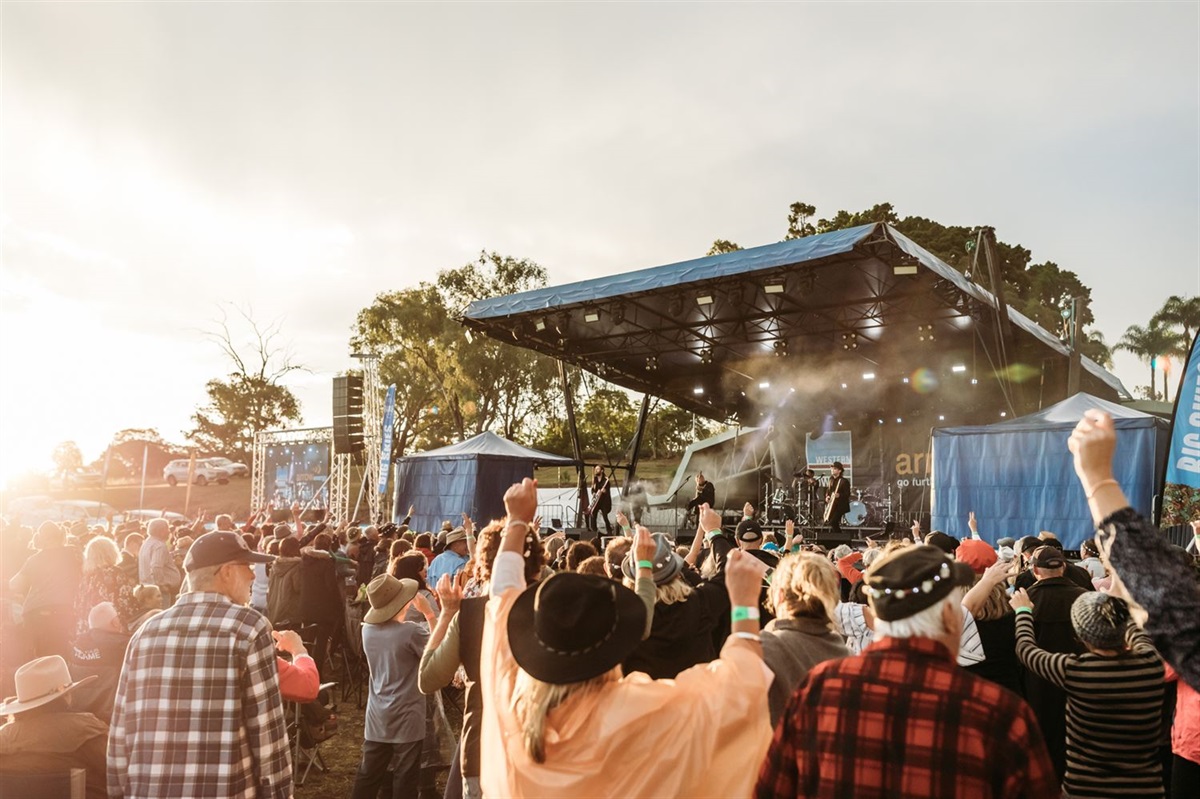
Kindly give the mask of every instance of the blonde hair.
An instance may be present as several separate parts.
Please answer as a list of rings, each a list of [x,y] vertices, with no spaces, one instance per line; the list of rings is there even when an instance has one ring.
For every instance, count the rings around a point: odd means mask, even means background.
[[[774,612],[781,618],[812,618],[832,625],[840,595],[839,576],[835,567],[826,559],[813,553],[800,553],[786,556],[780,561],[771,578],[771,589],[768,593],[769,602],[774,606]]]
[[[99,536],[92,539],[85,548],[83,568],[84,573],[97,571],[105,567],[115,566],[118,562],[120,557],[120,552],[115,542],[107,537]]]
[[[994,586],[974,616],[977,621],[991,621],[1000,619],[1013,612],[1009,599],[1005,583],[999,583]],[[977,575],[976,582],[981,578]]]
[[[621,678],[621,667],[617,666],[605,673],[586,681],[567,684],[552,684],[535,679],[522,670],[518,670],[510,706],[521,728],[522,743],[527,754],[536,763],[545,763],[545,730],[547,718],[551,710],[576,696],[583,696],[599,690],[608,682],[615,682]]]
[[[681,575],[677,575],[668,582],[655,587],[655,604],[670,605],[685,602],[691,595],[694,589]],[[624,578],[621,583],[631,590],[636,590],[634,581]]]

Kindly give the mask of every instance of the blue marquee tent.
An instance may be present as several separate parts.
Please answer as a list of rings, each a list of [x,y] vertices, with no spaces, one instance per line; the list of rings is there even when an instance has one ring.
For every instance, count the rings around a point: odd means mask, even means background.
[[[1169,429],[1165,420],[1088,395],[1080,393],[1041,411],[993,425],[936,429],[933,434],[933,528],[959,534],[965,531],[968,512],[976,513],[982,537],[992,543],[1002,536],[1018,537],[1052,530],[1068,549],[1077,549],[1095,530],[1067,445],[1069,436],[1086,409],[1099,409],[1112,415],[1118,435],[1114,464],[1115,476],[1134,508],[1149,518],[1155,487],[1159,484]]]
[[[415,506],[416,510],[410,524],[414,530],[438,530],[442,521],[449,520],[457,525],[465,511],[480,525],[504,515],[503,494],[510,485],[534,474],[534,467],[545,465],[575,465],[573,459],[524,447],[490,432],[485,432],[462,442],[427,452],[413,454],[397,459],[394,520],[400,521],[409,505]]]

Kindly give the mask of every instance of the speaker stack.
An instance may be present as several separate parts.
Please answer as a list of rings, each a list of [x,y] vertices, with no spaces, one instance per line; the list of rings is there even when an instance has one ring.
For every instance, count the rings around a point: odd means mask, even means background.
[[[364,449],[363,388],[363,379],[361,375],[347,375],[333,378],[333,454],[358,454]]]

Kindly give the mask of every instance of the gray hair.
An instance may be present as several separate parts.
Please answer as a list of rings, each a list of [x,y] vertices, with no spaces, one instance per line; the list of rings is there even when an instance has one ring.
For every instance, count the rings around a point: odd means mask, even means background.
[[[948,605],[958,606],[961,601],[961,590],[955,589],[951,593],[934,604],[906,618],[889,621],[875,618],[875,636],[886,637],[901,639],[908,638],[940,638],[948,633],[944,621],[944,608]]]
[[[215,581],[217,574],[224,564],[217,564],[219,565],[201,567],[188,572],[187,577],[188,584],[192,591],[204,591],[210,589]]]

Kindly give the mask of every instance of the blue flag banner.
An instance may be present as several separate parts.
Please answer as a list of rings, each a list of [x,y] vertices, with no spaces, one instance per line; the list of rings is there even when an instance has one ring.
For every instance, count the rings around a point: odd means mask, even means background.
[[[1192,344],[1176,397],[1176,403],[1166,472],[1160,525],[1166,527],[1184,524],[1200,517],[1200,347],[1196,346],[1200,338],[1199,332]]]
[[[378,491],[381,496],[385,494],[389,480],[395,416],[394,410],[396,395],[396,384],[391,384],[388,388],[385,400],[382,424],[380,463],[380,474]]]

